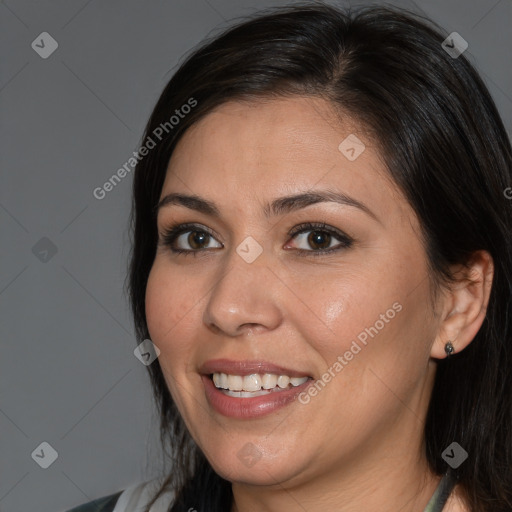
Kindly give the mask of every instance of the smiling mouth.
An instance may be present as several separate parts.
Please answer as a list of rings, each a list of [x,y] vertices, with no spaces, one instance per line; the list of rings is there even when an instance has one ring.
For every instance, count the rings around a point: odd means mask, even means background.
[[[286,375],[281,375],[269,373],[244,375],[235,375],[216,372],[209,375],[215,386],[222,393],[227,396],[239,398],[249,398],[266,395],[270,393],[280,392],[300,386],[312,377],[307,376],[301,377],[290,377]]]

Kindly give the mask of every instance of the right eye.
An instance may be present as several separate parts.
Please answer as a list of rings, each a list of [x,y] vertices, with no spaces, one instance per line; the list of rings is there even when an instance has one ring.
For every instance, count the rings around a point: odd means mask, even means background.
[[[195,256],[197,252],[214,247],[204,247],[209,242],[215,240],[212,232],[207,228],[194,224],[177,224],[165,229],[162,236],[161,244],[169,248],[174,254],[183,254],[187,255],[191,253]],[[189,245],[190,249],[179,247],[181,244]],[[222,243],[221,245],[214,248],[222,248]]]

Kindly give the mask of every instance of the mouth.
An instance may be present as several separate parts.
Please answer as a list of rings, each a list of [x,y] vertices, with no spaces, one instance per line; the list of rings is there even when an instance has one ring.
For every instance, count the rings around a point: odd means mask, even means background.
[[[313,377],[306,372],[289,369],[269,363],[258,361],[232,361],[223,359],[219,360],[209,361],[200,368],[200,372],[208,402],[213,409],[224,416],[235,418],[256,418],[273,412],[296,401],[297,396],[307,388],[313,381]]]

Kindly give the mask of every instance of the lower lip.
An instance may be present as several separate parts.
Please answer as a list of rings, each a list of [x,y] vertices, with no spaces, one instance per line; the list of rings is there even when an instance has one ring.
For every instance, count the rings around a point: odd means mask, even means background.
[[[250,398],[243,398],[227,396],[216,387],[210,377],[203,375],[202,378],[208,402],[219,413],[227,417],[240,418],[255,418],[269,414],[295,401],[296,397],[308,387],[314,380],[309,379],[299,386],[284,390],[271,392],[266,395],[258,396]]]

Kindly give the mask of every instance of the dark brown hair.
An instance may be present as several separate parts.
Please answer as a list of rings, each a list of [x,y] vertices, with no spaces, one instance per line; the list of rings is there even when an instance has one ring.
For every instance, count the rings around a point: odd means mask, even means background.
[[[481,329],[466,349],[439,363],[425,427],[426,456],[432,470],[440,476],[448,469],[440,454],[455,440],[470,454],[468,458],[455,472],[471,512],[503,512],[512,510],[512,300],[512,202],[504,197],[504,190],[512,184],[512,151],[504,126],[486,87],[464,55],[454,59],[440,46],[446,36],[440,28],[412,13],[397,8],[371,7],[345,11],[316,2],[274,9],[242,22],[201,45],[181,64],[159,98],[145,130],[144,141],[155,138],[155,129],[166,126],[155,147],[138,164],[134,173],[132,223],[133,243],[129,281],[129,290],[138,342],[149,337],[145,314],[145,291],[158,240],[154,211],[174,148],[186,130],[216,107],[230,100],[296,95],[322,97],[331,102],[333,110],[349,114],[372,133],[393,181],[398,185],[420,220],[433,282],[450,284],[449,265],[467,262],[475,250],[488,250],[494,259],[495,273],[487,314]],[[206,511],[230,511],[232,497],[231,484],[217,475],[190,436],[168,390],[158,362],[148,367],[161,420],[161,439],[164,447],[168,445],[174,464],[166,483],[176,490],[177,498],[170,510],[186,512],[191,506]],[[169,117],[192,99],[196,104],[177,124],[169,125]]]

